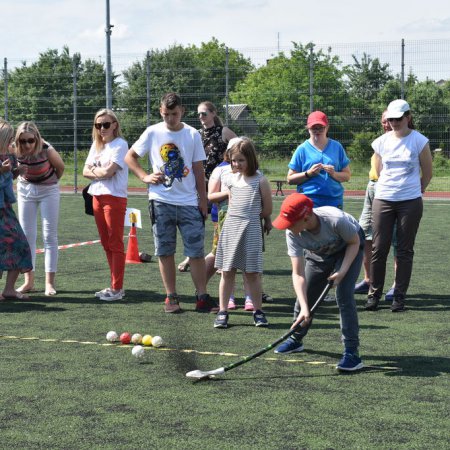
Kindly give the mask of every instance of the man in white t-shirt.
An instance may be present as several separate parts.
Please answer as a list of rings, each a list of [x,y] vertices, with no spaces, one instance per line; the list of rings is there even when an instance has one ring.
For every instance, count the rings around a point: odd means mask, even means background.
[[[203,162],[206,158],[200,136],[197,130],[181,121],[184,111],[180,96],[174,92],[163,95],[160,106],[160,112],[163,122],[148,127],[128,152],[125,160],[132,172],[144,183],[148,184],[149,198],[149,208],[155,243],[155,253],[159,258],[160,272],[166,292],[165,313],[180,313],[179,299],[176,289],[176,279],[175,260],[177,227],[182,235],[184,246],[184,255],[190,258],[191,274],[197,292],[196,311],[201,312],[217,312],[218,308],[206,291],[206,277],[204,255],[204,241],[205,219],[207,215],[207,204],[206,187]],[[148,175],[137,160],[147,154],[152,171]]]

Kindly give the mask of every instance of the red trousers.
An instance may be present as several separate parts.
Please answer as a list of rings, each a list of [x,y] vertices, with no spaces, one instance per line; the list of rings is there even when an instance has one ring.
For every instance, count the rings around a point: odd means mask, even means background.
[[[93,196],[93,207],[95,219],[102,245],[106,253],[111,275],[111,289],[118,290],[123,288],[124,274],[125,269],[124,234],[124,225],[127,203],[127,198],[117,197],[110,195]]]

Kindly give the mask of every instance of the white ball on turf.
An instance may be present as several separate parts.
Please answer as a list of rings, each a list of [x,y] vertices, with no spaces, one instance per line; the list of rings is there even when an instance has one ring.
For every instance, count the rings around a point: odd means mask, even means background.
[[[106,339],[110,342],[114,342],[118,341],[118,334],[114,331],[109,331],[106,336]]]
[[[144,356],[144,354],[145,350],[144,350],[143,346],[139,345],[137,345],[133,347],[132,351],[132,355],[136,357],[136,358],[140,358]]]
[[[154,336],[152,339],[152,346],[155,347],[161,347],[163,344],[163,339],[159,336]]]

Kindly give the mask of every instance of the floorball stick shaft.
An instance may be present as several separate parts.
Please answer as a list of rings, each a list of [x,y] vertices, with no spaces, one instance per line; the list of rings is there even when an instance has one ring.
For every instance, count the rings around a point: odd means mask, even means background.
[[[229,365],[210,371],[204,371],[196,370],[186,373],[186,376],[190,378],[201,379],[209,378],[210,376],[224,373],[250,361],[262,355],[286,340],[301,328],[304,322],[302,322],[298,325],[291,329],[278,339],[272,343],[257,352]],[[313,306],[310,311],[310,316],[312,317],[320,305],[324,300],[333,285],[333,281],[329,281],[321,294]]]

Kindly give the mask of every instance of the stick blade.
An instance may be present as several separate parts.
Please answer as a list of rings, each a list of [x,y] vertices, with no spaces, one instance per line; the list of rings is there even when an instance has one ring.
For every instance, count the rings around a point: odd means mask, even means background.
[[[209,371],[194,370],[186,373],[186,377],[198,380],[206,379],[212,376],[217,375],[223,374],[225,371],[224,367],[217,369]]]

